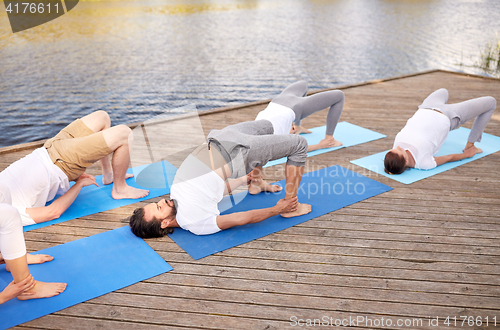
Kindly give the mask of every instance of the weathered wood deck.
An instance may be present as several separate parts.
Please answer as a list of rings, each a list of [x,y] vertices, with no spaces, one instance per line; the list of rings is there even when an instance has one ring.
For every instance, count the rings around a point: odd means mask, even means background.
[[[350,328],[395,328],[399,319],[413,324],[411,329],[438,329],[428,321],[439,317],[440,328],[473,329],[480,326],[462,326],[460,316],[482,317],[484,328],[488,315],[490,325],[495,316],[500,329],[500,153],[494,154],[410,185],[404,185],[353,165],[349,161],[390,148],[397,133],[427,95],[438,88],[445,87],[450,91],[450,103],[490,94],[500,101],[500,80],[432,70],[426,73],[341,88],[346,94],[346,103],[341,119],[387,135],[387,138],[309,158],[305,171],[311,171],[320,166],[338,164],[392,186],[394,190],[355,204],[288,229],[208,257],[195,261],[168,238],[146,240],[172,267],[172,271],[24,324],[17,329],[163,329],[186,328],[221,329],[272,329],[293,328],[293,319],[318,319],[334,323],[335,319],[369,318],[372,323],[362,322]],[[34,251],[123,226],[122,220],[142,202],[25,233],[28,251]],[[230,111],[217,111],[201,117],[204,128],[221,128],[230,124],[253,119],[266,103],[259,102]],[[31,151],[10,149],[0,155],[0,169]],[[484,132],[500,136],[500,114],[498,109]],[[325,110],[304,120],[305,127],[322,126],[326,115]],[[271,179],[283,179],[280,167],[265,174]],[[457,326],[442,324],[446,316],[457,317]],[[377,326],[383,320],[391,320],[392,326]],[[93,174],[100,174],[98,166],[88,169]]]

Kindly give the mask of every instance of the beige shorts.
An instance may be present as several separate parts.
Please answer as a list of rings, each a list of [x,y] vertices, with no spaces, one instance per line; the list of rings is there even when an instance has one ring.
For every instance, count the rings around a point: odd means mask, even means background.
[[[64,128],[54,137],[46,141],[44,146],[55,165],[59,167],[68,177],[70,181],[76,180],[81,174],[85,172],[86,168],[102,158],[110,154],[112,151],[108,146],[101,132],[96,133],[86,126],[82,120],[78,119]]]

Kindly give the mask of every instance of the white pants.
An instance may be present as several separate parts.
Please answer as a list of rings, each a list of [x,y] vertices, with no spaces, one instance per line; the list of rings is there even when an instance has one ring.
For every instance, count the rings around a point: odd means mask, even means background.
[[[0,252],[5,260],[11,260],[19,258],[26,254],[26,250],[23,232],[23,229],[21,217],[17,209],[11,205],[12,202],[10,192],[7,186],[1,183],[0,184]]]

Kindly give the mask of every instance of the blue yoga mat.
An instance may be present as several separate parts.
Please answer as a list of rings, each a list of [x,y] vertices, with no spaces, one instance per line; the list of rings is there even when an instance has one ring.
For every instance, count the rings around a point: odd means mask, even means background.
[[[334,138],[342,142],[342,146],[332,148],[315,150],[315,151],[308,152],[308,157],[314,156],[342,148],[360,144],[386,137],[385,135],[367,129],[347,122],[339,122],[334,133]],[[306,134],[301,134],[307,141],[309,145],[318,144],[325,136],[326,130],[326,126],[311,128],[312,133]],[[264,167],[273,166],[279,164],[286,163],[286,157],[284,157],[267,163]]]
[[[94,185],[83,187],[78,196],[73,203],[58,219],[27,226],[23,227],[24,232],[36,229],[101,212],[127,205],[140,201],[168,194],[170,193],[170,187],[177,168],[166,161],[164,161],[129,169],[128,173],[133,173],[137,176],[127,180],[127,184],[133,187],[149,190],[149,195],[140,199],[124,199],[116,200],[111,197],[112,185],[103,185],[101,175],[95,177],[99,188]],[[167,180],[162,179],[167,177]],[[71,185],[75,184],[72,181]]]
[[[352,161],[352,163],[405,184],[409,184],[429,177],[486,156],[493,153],[500,151],[500,137],[494,136],[489,134],[483,133],[481,142],[474,144],[484,151],[474,157],[454,162],[444,164],[430,170],[407,169],[404,173],[397,175],[391,175],[384,172],[384,159],[387,151],[382,152]],[[451,154],[456,153],[461,153],[467,141],[470,129],[461,127],[450,132],[445,142],[436,156]]]
[[[227,249],[285,229],[309,220],[377,195],[393,189],[388,186],[337,165],[305,174],[302,179],[298,192],[299,202],[312,204],[312,212],[302,216],[291,218],[284,218],[279,215],[270,218],[258,223],[235,227],[210,235],[198,236],[179,228],[175,229],[173,233],[169,235],[180,247],[196,260]],[[258,208],[265,208],[274,206],[278,200],[284,198],[285,193],[282,191],[278,193],[263,193],[256,195],[247,194],[242,201],[221,214],[246,211]],[[219,209],[227,209],[226,204],[232,201],[226,196],[219,204]],[[277,183],[284,187],[285,179]]]
[[[131,229],[127,226],[42,250],[37,252],[52,255],[55,260],[38,265],[29,265],[30,271],[36,280],[47,282],[64,282],[68,284],[66,290],[57,296],[49,298],[21,301],[14,299],[0,305],[0,328],[4,329],[15,326],[119,289],[172,270],[168,264],[141,239],[132,234]],[[12,275],[5,270],[5,265],[0,265],[0,292],[12,281]]]

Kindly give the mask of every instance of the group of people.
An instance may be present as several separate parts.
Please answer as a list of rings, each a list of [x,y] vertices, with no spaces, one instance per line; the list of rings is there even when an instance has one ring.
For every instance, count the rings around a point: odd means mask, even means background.
[[[295,217],[311,212],[311,205],[298,202],[297,194],[308,151],[342,145],[333,135],[344,106],[344,93],[339,90],[326,91],[308,96],[306,82],[300,81],[287,87],[253,120],[210,131],[206,142],[198,147],[183,161],[174,178],[169,200],[162,199],[135,210],[129,219],[132,232],[141,238],[160,237],[172,232],[174,228],[179,227],[198,235],[210,234],[233,227],[262,221],[272,216]],[[116,199],[130,198],[135,199],[147,196],[149,191],[129,186],[125,181],[132,176],[126,173],[130,160],[131,130],[125,125],[112,126],[107,112],[97,111],[74,121],[41,147],[11,165],[0,174],[0,263],[5,263],[14,280],[0,293],[0,304],[15,297],[21,300],[54,296],[66,290],[66,283],[46,283],[35,280],[29,273],[28,264],[52,261],[52,256],[26,254],[22,226],[56,219],[70,206],[84,186],[97,185],[94,177],[85,173],[86,167],[100,160],[103,174],[103,184],[113,184],[112,197]],[[429,169],[448,162],[470,157],[482,151],[473,144],[480,141],[482,133],[496,107],[496,100],[489,96],[447,105],[448,95],[447,89],[439,89],[427,97],[414,115],[396,137],[393,148],[386,155],[384,164],[387,174],[401,174],[408,168]],[[231,194],[240,185],[248,185],[248,193],[277,192],[284,188],[264,181],[262,168],[268,162],[283,157],[287,158],[285,173],[285,196],[272,207],[221,215],[217,205],[226,194]],[[475,121],[462,153],[435,157],[450,131],[475,117]],[[310,133],[301,124],[301,120],[310,115],[328,107],[325,137],[316,145],[309,145],[301,133]],[[76,181],[70,189],[69,181]],[[47,206],[56,196],[61,196]]]

